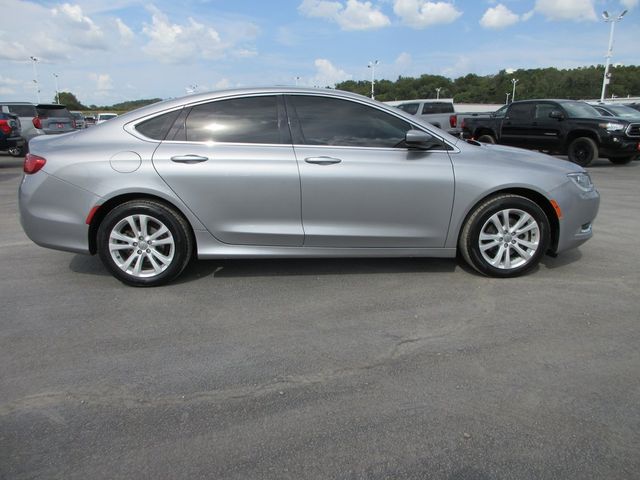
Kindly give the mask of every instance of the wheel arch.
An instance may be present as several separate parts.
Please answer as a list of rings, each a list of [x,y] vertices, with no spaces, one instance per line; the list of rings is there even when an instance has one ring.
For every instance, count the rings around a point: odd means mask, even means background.
[[[591,130],[573,130],[567,135],[564,147],[564,154],[568,151],[569,146],[576,138],[585,137],[591,138],[596,144],[596,145],[600,146],[600,139],[597,133]]]
[[[109,199],[101,205],[91,219],[88,232],[88,238],[89,252],[94,256],[97,252],[97,236],[99,227],[102,222],[109,212],[118,206],[129,201],[138,200],[152,200],[169,208],[182,217],[189,228],[189,234],[194,246],[193,251],[197,253],[197,244],[196,237],[193,230],[193,226],[186,215],[182,211],[178,206],[162,197],[146,193],[139,193],[129,193],[118,195]]]
[[[473,138],[476,139],[483,135],[489,135],[493,137],[493,138],[497,140],[497,137],[493,129],[485,127],[480,127],[475,130],[473,134]]]
[[[511,187],[494,191],[477,200],[477,202],[470,207],[466,213],[457,233],[456,244],[456,248],[458,248],[463,229],[469,218],[479,205],[485,202],[490,198],[504,194],[510,194],[522,196],[536,203],[544,212],[549,222],[550,228],[550,241],[548,251],[553,252],[557,250],[560,229],[558,217],[550,199],[549,199],[539,192],[531,189],[520,187]]]

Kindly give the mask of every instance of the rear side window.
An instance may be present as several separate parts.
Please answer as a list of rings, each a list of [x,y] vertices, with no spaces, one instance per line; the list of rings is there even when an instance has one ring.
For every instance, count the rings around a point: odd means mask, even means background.
[[[393,148],[403,144],[406,132],[411,129],[411,125],[403,120],[374,108],[352,101],[316,96],[301,96],[291,95],[289,98],[295,109],[300,126],[302,138],[295,140],[310,145],[377,147]]]
[[[205,104],[194,106],[188,115],[185,124],[187,141],[198,142],[254,143],[265,144],[280,144],[289,142],[284,128],[280,128],[279,118],[285,118],[279,114],[278,98],[274,96],[257,96],[216,101]]]
[[[422,114],[427,114],[448,113],[454,113],[454,108],[452,103],[442,102],[434,102],[430,103],[426,103],[423,105]]]
[[[180,114],[182,110],[178,110],[160,115],[145,121],[135,126],[135,129],[143,135],[148,138],[156,140],[163,140],[166,138],[167,134],[173,125],[176,119]]]
[[[398,105],[397,108],[398,108],[410,114],[411,114],[415,115],[417,112],[419,107],[419,103],[410,103],[406,104]]]
[[[508,112],[508,118],[518,120],[531,120],[533,117],[533,104],[512,104]]]
[[[34,117],[37,115],[35,106],[31,105],[6,105],[5,108],[7,108],[9,112],[16,115],[20,117]]]

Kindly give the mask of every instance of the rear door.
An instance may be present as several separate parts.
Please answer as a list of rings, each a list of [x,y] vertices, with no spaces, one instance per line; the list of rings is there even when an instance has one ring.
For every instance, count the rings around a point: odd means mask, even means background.
[[[534,104],[530,103],[514,103],[509,108],[501,124],[500,141],[501,144],[510,145],[520,147],[526,147],[530,146],[531,138],[533,134],[532,125],[533,120]]]
[[[303,242],[299,171],[291,142],[281,95],[257,95],[222,99],[185,108],[167,136],[154,153],[153,164],[162,178],[219,241],[230,244],[281,246],[301,246]]]

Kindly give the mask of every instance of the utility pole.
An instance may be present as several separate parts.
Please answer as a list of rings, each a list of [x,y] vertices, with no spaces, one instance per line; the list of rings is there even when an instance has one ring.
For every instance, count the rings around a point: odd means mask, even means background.
[[[55,73],[53,73],[53,75],[55,79],[56,97],[56,103],[59,104],[60,104],[59,97],[59,92],[58,81],[59,75]]]
[[[611,23],[607,55],[606,56],[606,63],[604,75],[603,80],[601,96],[600,101],[604,102],[605,95],[606,91],[606,87],[610,82],[610,75],[609,71],[610,65],[610,61],[612,56],[613,40],[615,23],[619,22],[624,16],[628,12],[625,10],[615,18],[611,17],[607,11],[602,12],[602,16],[606,23]]]
[[[511,94],[510,92],[506,92],[506,100],[505,104],[508,104],[509,102],[509,97]]]
[[[41,101],[40,96],[40,86],[39,86],[37,69],[36,65],[39,59],[33,56],[29,56],[32,61],[33,68],[34,72],[34,79],[33,81],[36,87],[37,99],[38,103],[42,102]]]
[[[371,79],[371,99],[375,99],[374,85],[375,83],[375,66],[379,64],[379,60],[375,60],[370,62],[369,61],[368,68],[371,68],[372,72]]]
[[[513,78],[511,81],[513,85],[512,98],[512,102],[516,101],[515,100],[516,94],[516,84],[520,81],[517,79]]]

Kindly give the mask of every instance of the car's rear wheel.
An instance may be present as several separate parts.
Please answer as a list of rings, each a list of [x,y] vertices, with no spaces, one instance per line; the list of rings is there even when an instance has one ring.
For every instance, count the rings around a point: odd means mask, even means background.
[[[570,161],[584,167],[590,164],[592,161],[597,159],[599,155],[598,147],[595,141],[588,137],[579,137],[572,141],[568,148],[568,157]]]
[[[110,211],[101,223],[97,233],[98,253],[102,261],[114,276],[130,286],[155,286],[167,283],[177,277],[187,265],[192,255],[193,243],[189,227],[185,219],[177,212],[164,204],[151,200],[137,200],[124,203]]]
[[[532,200],[518,195],[502,194],[490,198],[480,204],[471,212],[464,225],[459,240],[459,250],[466,262],[480,273],[495,277],[512,277],[524,274],[536,266],[548,248],[550,236],[550,224],[545,212]]]

